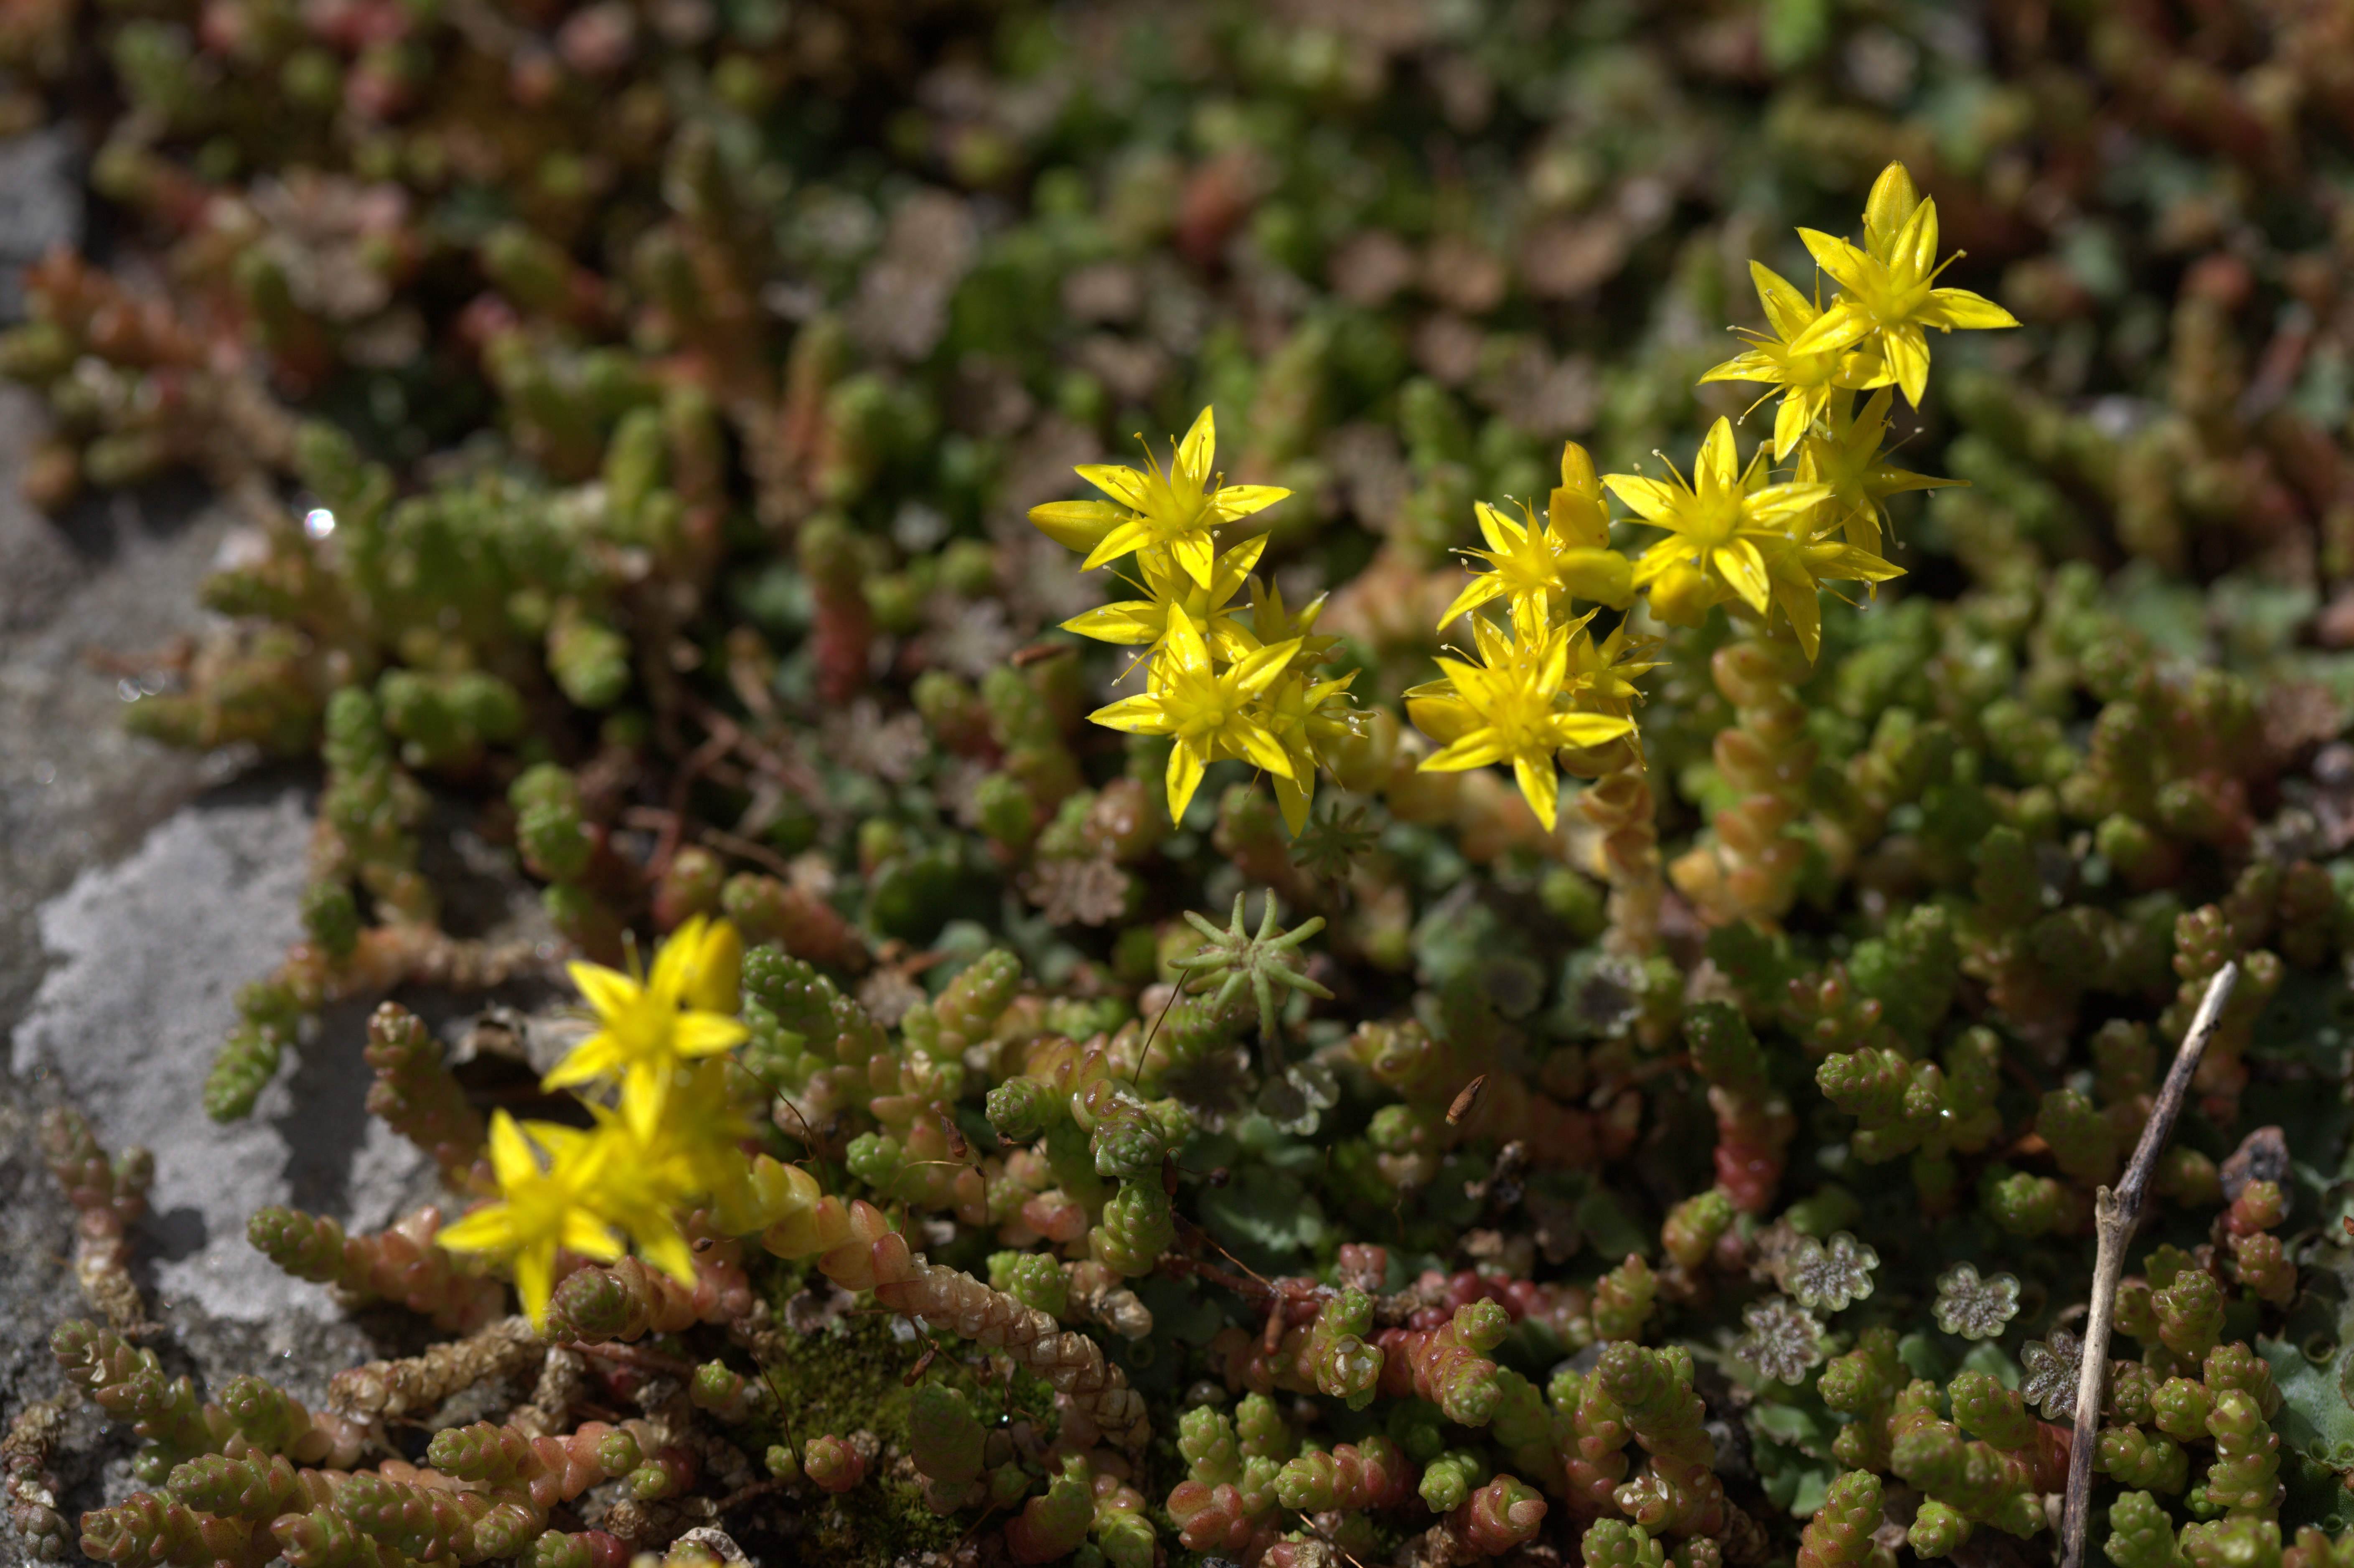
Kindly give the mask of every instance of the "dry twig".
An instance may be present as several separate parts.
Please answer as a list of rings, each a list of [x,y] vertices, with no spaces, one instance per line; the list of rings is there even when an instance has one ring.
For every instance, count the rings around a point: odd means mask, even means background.
[[[2166,1145],[2205,1047],[2213,1035],[2239,976],[2237,962],[2229,962],[2213,977],[2162,1086],[2125,1175],[2115,1189],[2103,1185],[2096,1194],[2097,1252],[2089,1314],[2084,1333],[2064,1509],[2062,1568],[2082,1568],[2086,1536],[2093,1467],[2108,1363],[2107,1353],[2120,1277],[2152,1171]]]

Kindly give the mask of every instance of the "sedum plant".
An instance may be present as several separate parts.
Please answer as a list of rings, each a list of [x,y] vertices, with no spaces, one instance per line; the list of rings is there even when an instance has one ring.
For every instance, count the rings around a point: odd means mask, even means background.
[[[0,357],[56,417],[27,471],[45,503],[195,466],[256,520],[205,592],[217,621],[122,688],[143,734],[321,758],[301,942],[247,990],[202,1110],[249,1116],[293,1054],[362,1050],[375,1112],[431,1163],[446,1192],[378,1233],[273,1207],[247,1234],[270,1262],[363,1307],[382,1354],[303,1387],[184,1376],[134,1268],[152,1165],[63,1110],[43,1124],[90,1314],[51,1338],[58,1394],[9,1413],[0,1483],[30,1549],[129,1563],[864,1563],[1855,1564],[2046,1549],[2078,1385],[2089,1232],[2213,974],[2243,974],[2153,1183],[2091,1430],[2098,1549],[2120,1564],[2311,1568],[2346,1555],[2337,1108],[2347,914],[2345,300],[2343,28],[2328,6],[2157,12],[1396,7],[1328,16],[1209,6],[273,6],[34,8],[0,33],[0,119],[69,103],[91,130],[113,260],[44,260]],[[447,840],[538,885],[544,924],[506,941],[468,936]],[[347,1040],[337,1003],[417,989],[500,995],[460,1053],[398,1001]],[[72,1399],[102,1414],[140,1491],[100,1497],[60,1445]],[[543,1069],[528,1109],[484,1059],[519,1052]],[[1186,431],[1131,468],[1104,459],[1131,429]],[[1989,295],[1946,285],[1951,240],[1969,246]],[[1745,316],[1729,360],[1697,328]]]

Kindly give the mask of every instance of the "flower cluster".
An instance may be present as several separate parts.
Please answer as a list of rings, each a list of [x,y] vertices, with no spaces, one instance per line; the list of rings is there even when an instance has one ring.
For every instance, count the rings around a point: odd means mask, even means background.
[[[1204,407],[1164,469],[1148,453],[1145,470],[1103,464],[1081,466],[1076,473],[1112,500],[1044,503],[1031,510],[1030,521],[1055,541],[1085,553],[1086,570],[1132,560],[1129,586],[1144,597],[1110,604],[1065,621],[1064,629],[1108,643],[1141,648],[1146,690],[1096,711],[1092,721],[1117,730],[1170,739],[1166,803],[1172,821],[1182,819],[1211,762],[1241,759],[1271,777],[1285,821],[1296,835],[1308,824],[1318,768],[1359,726],[1349,694],[1354,673],[1320,680],[1314,671],[1331,653],[1334,640],[1313,631],[1325,602],[1320,598],[1288,610],[1279,589],[1252,574],[1267,545],[1267,534],[1236,525],[1291,493],[1278,486],[1221,484],[1214,468],[1215,432],[1212,410]]]
[[[737,1017],[742,947],[732,925],[690,918],[663,944],[648,974],[631,975],[584,961],[571,964],[572,976],[593,1012],[596,1025],[546,1077],[546,1089],[587,1086],[610,1091],[610,1099],[590,1101],[596,1125],[586,1130],[547,1122],[520,1124],[502,1110],[490,1122],[488,1150],[500,1196],[439,1232],[440,1245],[456,1252],[485,1254],[509,1266],[534,1324],[546,1323],[560,1252],[607,1262],[622,1256],[624,1236],[665,1274],[684,1287],[696,1283],[695,1258],[679,1220],[690,1205],[710,1202],[735,1233],[764,1228],[815,1208],[820,1197],[816,1180],[798,1167],[747,1158],[738,1148],[750,1124],[726,1054],[750,1033]]]
[[[32,5],[0,34],[0,122],[49,90],[86,115],[115,270],[52,255],[0,357],[57,418],[27,466],[47,497],[197,463],[254,509],[193,650],[127,659],[126,707],[143,734],[322,757],[302,942],[245,993],[207,1108],[249,1115],[292,1054],[355,1050],[345,1003],[575,971],[594,1019],[484,1012],[462,1054],[396,1006],[369,1027],[370,1109],[434,1163],[450,1196],[373,1234],[273,1206],[245,1233],[278,1266],[443,1336],[321,1378],[318,1413],[251,1377],[201,1390],[150,1324],[132,1271],[149,1169],[62,1114],[45,1127],[94,1317],[54,1341],[70,1385],[140,1439],[141,1495],[83,1516],[88,1550],[111,1560],[578,1563],[1004,1559],[1143,1567],[1177,1548],[1263,1568],[1388,1561],[1889,1568],[2044,1531],[2078,1382],[2084,1242],[2209,977],[2235,959],[2245,977],[2150,1190],[2152,1248],[2129,1259],[2097,1446],[2110,1557],[2136,1568],[2340,1568],[2354,1552],[2318,1534],[2354,1458],[2337,1216],[2345,956],[2353,946],[2354,464],[2345,454],[2354,238],[2335,178],[2354,114],[2342,5],[2207,8],[2180,28],[2134,7],[1585,6],[1563,27],[1533,7],[915,6],[903,0],[422,6],[387,0]],[[1820,284],[1753,266],[1762,327],[1725,366],[1702,344],[1769,201],[1820,223],[1895,149],[1853,242],[1802,229]],[[34,1400],[0,1440],[10,1515],[37,1551],[62,1551],[94,1467],[51,1460],[65,1403]],[[561,943],[472,941],[440,927],[455,824],[470,866],[512,852]],[[1966,243],[2026,330],[1940,348],[1931,410],[1927,333],[2009,323],[1937,270]],[[501,1065],[551,1044],[578,1116],[520,1122]],[[1122,431],[1172,429],[1208,415],[1139,470],[1100,466]],[[1693,463],[1606,479],[1589,455],[1697,445]],[[1100,497],[1030,509],[1073,464]],[[1770,434],[1738,416],[1743,381],[1778,399]],[[483,1414],[394,1457],[383,1439]]]
[[[1819,594],[1826,581],[1884,582],[1903,573],[1882,555],[1886,497],[1946,483],[1896,468],[1886,457],[1892,384],[1918,407],[1929,368],[1925,330],[2017,326],[2009,313],[1966,290],[1935,287],[1937,214],[1901,164],[1891,164],[1874,185],[1864,215],[1865,246],[1805,228],[1801,238],[1841,291],[1824,308],[1760,263],[1751,265],[1773,333],[1702,378],[1769,382],[1783,391],[1773,438],[1742,461],[1731,420],[1719,418],[1702,442],[1689,479],[1671,466],[1665,480],[1616,473],[1598,479],[1584,448],[1568,443],[1543,526],[1527,509],[1518,524],[1483,502],[1476,514],[1489,549],[1466,552],[1487,567],[1447,609],[1441,628],[1468,614],[1479,662],[1442,657],[1443,679],[1407,693],[1408,715],[1442,747],[1420,765],[1437,772],[1508,763],[1524,797],[1549,832],[1556,820],[1556,753],[1586,753],[1629,734],[1640,650],[1626,618],[1602,637],[1591,626],[1602,609],[1628,613],[1639,594],[1651,620],[1665,626],[1698,627],[1715,604],[1735,603],[1764,630],[1784,624],[1810,663],[1822,645]],[[1631,563],[1612,549],[1605,488],[1662,535]],[[1473,613],[1493,603],[1508,610],[1501,623]],[[1881,387],[1858,409],[1856,395]],[[1597,607],[1573,617],[1578,599]]]

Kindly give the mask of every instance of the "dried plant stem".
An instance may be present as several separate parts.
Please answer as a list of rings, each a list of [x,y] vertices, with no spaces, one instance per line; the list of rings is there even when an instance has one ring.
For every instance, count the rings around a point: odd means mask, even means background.
[[[2084,1340],[2064,1509],[2062,1568],[2082,1568],[2087,1532],[2090,1493],[2116,1295],[2127,1247],[2135,1232],[2151,1172],[2166,1145],[2204,1050],[2216,1031],[2239,975],[2238,963],[2229,961],[2213,977],[2162,1086],[2125,1175],[2115,1189],[2103,1185],[2095,1196],[2097,1250],[2089,1315]]]

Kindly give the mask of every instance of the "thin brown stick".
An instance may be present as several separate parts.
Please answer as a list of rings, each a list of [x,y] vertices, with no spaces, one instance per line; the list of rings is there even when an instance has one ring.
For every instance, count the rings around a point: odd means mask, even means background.
[[[2095,1199],[2097,1250],[2090,1308],[2084,1340],[2064,1508],[2062,1568],[2082,1568],[2087,1532],[2093,1467],[2107,1370],[2107,1353],[2120,1277],[2155,1163],[2166,1145],[2204,1050],[2216,1031],[2238,978],[2237,962],[2228,962],[2212,978],[2159,1093],[2126,1172],[2115,1188],[2100,1187]]]

